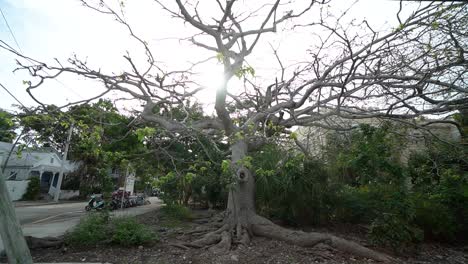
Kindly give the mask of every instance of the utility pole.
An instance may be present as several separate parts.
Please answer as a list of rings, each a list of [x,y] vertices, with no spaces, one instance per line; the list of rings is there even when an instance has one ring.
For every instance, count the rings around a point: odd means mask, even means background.
[[[124,187],[121,200],[121,209],[123,209],[124,196],[125,196],[127,184],[127,180],[129,173],[129,169],[130,163],[129,165],[128,163],[125,177],[124,186]]]
[[[54,197],[54,201],[57,202],[59,201],[59,197],[63,178],[64,170],[64,166],[66,161],[70,143],[74,124],[72,123],[69,130],[64,153],[63,154],[59,176]]]
[[[23,235],[21,227],[16,217],[15,210],[9,196],[5,180],[3,173],[0,173],[0,233],[8,259],[9,263],[14,264],[32,264],[32,258],[28,247]],[[0,155],[0,164],[2,164],[3,159]]]

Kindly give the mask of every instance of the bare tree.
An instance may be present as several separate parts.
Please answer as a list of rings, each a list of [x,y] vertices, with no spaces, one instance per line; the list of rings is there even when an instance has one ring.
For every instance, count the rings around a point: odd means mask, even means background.
[[[386,32],[375,31],[366,21],[341,23],[342,16],[334,17],[326,12],[325,1],[306,1],[301,4],[282,3],[278,0],[264,4],[257,9],[246,12],[235,11],[243,3],[238,1],[215,2],[219,12],[216,18],[202,16],[198,9],[198,2],[177,0],[172,4],[157,0],[158,5],[174,17],[198,31],[189,41],[199,48],[213,52],[224,66],[224,82],[216,93],[215,108],[217,117],[195,121],[185,118],[176,120],[160,113],[159,108],[181,107],[201,89],[190,81],[190,71],[166,71],[159,67],[148,44],[134,33],[121,10],[115,9],[102,0],[94,2],[81,0],[86,7],[110,16],[125,27],[144,49],[147,60],[146,65],[137,65],[128,53],[124,57],[131,69],[120,74],[111,74],[89,68],[86,62],[76,57],[69,59],[67,66],[58,61],[53,65],[32,60],[1,41],[0,47],[19,56],[19,69],[27,70],[36,81],[29,84],[27,91],[36,102],[33,92],[47,80],[69,73],[100,81],[107,88],[103,94],[75,103],[86,103],[111,91],[120,91],[144,103],[140,116],[142,121],[159,126],[173,133],[194,131],[209,134],[215,130],[223,132],[230,142],[233,177],[223,224],[221,228],[185,245],[195,247],[211,246],[216,251],[228,250],[234,242],[246,245],[254,235],[279,239],[303,246],[313,246],[319,243],[325,243],[342,250],[377,260],[387,261],[389,257],[352,242],[329,234],[304,232],[285,229],[258,215],[255,210],[255,175],[244,162],[249,154],[267,141],[273,135],[268,131],[286,132],[293,126],[316,126],[328,128],[338,128],[332,121],[337,117],[348,119],[380,118],[408,122],[419,116],[426,115],[446,116],[468,107],[467,70],[467,39],[468,5],[461,3],[424,3],[404,18],[398,13],[399,25]],[[273,33],[287,21],[294,21],[294,28],[305,28],[313,32],[322,32],[311,45],[307,61],[286,68],[274,49],[280,69],[278,76],[269,76],[270,83],[256,83],[248,77],[255,70],[246,64],[246,59],[254,50],[264,35]],[[242,87],[232,87],[228,84],[235,75],[244,79]],[[322,10],[313,22],[308,23],[304,16],[315,10]]]

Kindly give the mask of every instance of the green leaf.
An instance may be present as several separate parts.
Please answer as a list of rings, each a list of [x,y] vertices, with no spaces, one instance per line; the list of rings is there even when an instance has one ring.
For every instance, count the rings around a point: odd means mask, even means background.
[[[224,55],[221,53],[217,53],[216,56],[216,60],[217,58],[218,62],[222,63],[224,60]]]
[[[294,140],[297,140],[297,133],[296,132],[292,132],[290,135],[290,138]]]
[[[223,160],[221,164],[221,168],[223,173],[227,174],[229,172],[231,165],[230,161],[228,160]]]

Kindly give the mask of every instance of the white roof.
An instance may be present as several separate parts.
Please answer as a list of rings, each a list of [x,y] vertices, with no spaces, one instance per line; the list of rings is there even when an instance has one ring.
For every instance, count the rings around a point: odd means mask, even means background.
[[[27,149],[23,150],[19,155],[16,149],[12,154],[8,162],[7,167],[14,166],[22,166],[29,167],[33,170],[48,169],[60,170],[61,164],[61,158],[56,151],[50,148],[44,148],[40,149]],[[64,171],[69,172],[75,170],[79,167],[79,164],[80,163],[66,160],[64,166]],[[3,155],[7,154],[10,151],[13,144],[4,142],[0,142],[0,155],[3,151]]]

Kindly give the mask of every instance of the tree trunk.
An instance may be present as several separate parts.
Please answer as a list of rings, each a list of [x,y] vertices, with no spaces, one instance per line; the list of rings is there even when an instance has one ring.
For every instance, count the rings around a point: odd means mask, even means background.
[[[33,264],[29,249],[23,236],[21,227],[17,219],[14,207],[10,199],[3,174],[4,173],[0,173],[0,235],[3,242],[8,259],[11,264]],[[0,165],[2,159],[0,156]]]
[[[245,158],[247,155],[248,149],[246,141],[241,140],[232,145],[232,166],[234,173],[234,181],[229,191],[227,210],[228,223],[230,227],[243,228],[250,230],[250,219],[255,213],[255,200],[254,196],[255,190],[255,180],[253,175],[249,169],[245,165]]]

